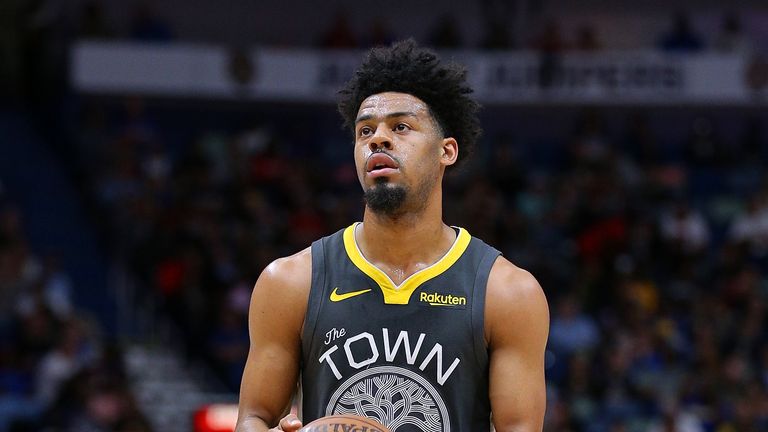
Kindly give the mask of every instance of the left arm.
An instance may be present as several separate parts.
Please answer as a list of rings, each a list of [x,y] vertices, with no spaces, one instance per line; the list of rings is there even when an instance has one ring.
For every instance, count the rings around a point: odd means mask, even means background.
[[[542,430],[546,405],[546,394],[544,370],[544,355],[549,329],[549,312],[547,302],[541,287],[531,274],[515,266],[504,258],[499,257],[493,267],[488,282],[485,319],[485,334],[489,349],[490,373],[489,393],[495,429],[500,432],[530,432]]]

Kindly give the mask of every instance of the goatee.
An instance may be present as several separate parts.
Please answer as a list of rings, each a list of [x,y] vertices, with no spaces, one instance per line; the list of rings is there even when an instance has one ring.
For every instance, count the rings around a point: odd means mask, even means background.
[[[375,185],[364,192],[364,199],[365,203],[373,212],[384,216],[393,217],[402,212],[403,203],[405,203],[407,192],[404,186],[389,184],[386,178],[378,178]]]

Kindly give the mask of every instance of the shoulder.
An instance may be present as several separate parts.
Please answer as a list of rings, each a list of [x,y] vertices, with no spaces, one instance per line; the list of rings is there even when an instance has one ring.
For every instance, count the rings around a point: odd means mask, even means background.
[[[513,298],[516,300],[524,300],[530,297],[538,297],[543,294],[542,289],[538,282],[530,272],[515,265],[500,255],[494,263],[489,274],[488,287],[489,295],[498,296],[505,298]]]
[[[302,285],[302,283],[311,281],[311,266],[312,262],[311,251],[309,247],[293,255],[276,259],[267,266],[259,277],[259,281],[265,280],[265,282],[276,283],[289,287],[293,287],[297,285]]]
[[[257,280],[254,290],[254,294],[260,294],[263,290],[265,295],[273,293],[282,296],[289,296],[300,295],[308,292],[311,284],[312,266],[311,248],[309,247],[293,255],[276,259],[265,268]]]
[[[311,286],[312,268],[311,248],[307,248],[293,255],[277,259],[268,265],[263,271],[256,282],[252,294],[250,312],[251,319],[271,317],[279,317],[283,322],[287,321],[302,324]]]
[[[544,291],[534,276],[529,272],[513,264],[500,255],[493,265],[488,280],[486,298],[486,320],[485,329],[486,339],[490,344],[496,339],[502,337],[512,329],[518,334],[521,328],[543,331],[545,339],[549,324],[549,310]]]

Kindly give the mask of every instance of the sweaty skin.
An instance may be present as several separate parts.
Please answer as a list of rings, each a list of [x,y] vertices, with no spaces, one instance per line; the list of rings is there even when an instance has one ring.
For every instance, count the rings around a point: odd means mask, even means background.
[[[366,207],[362,223],[355,232],[356,241],[365,257],[398,284],[414,273],[438,261],[453,244],[456,234],[442,219],[442,181],[446,168],[456,162],[460,145],[451,137],[444,137],[425,103],[412,95],[394,92],[371,95],[361,103],[356,122],[354,156],[359,180],[364,190],[375,187],[403,187],[407,192],[405,200],[395,214],[378,214]],[[293,414],[286,415],[298,379],[301,351],[301,335],[311,283],[311,252],[308,248],[292,256],[278,259],[269,265],[258,278],[252,296],[249,317],[251,347],[242,380],[237,432],[274,431],[297,431],[302,424]],[[532,275],[499,256],[493,266],[488,279],[485,312],[485,336],[489,352],[490,381],[489,390],[494,426],[498,432],[542,431],[546,401],[544,371],[544,353],[549,327],[549,311],[543,291]],[[384,152],[397,163],[383,171],[370,170],[369,158],[375,152]]]

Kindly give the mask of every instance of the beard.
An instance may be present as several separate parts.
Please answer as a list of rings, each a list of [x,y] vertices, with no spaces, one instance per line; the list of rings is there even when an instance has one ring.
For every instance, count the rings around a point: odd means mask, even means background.
[[[408,213],[417,214],[423,211],[426,207],[428,203],[430,194],[438,180],[437,174],[431,176],[427,176],[414,189],[401,185],[390,183],[388,179],[383,177],[376,178],[374,186],[364,191],[364,200],[367,207],[376,214],[390,218],[398,218]]]
[[[364,192],[364,200],[367,207],[371,209],[374,213],[384,216],[395,217],[404,212],[403,209],[408,194],[406,188],[400,185],[395,185],[389,184],[386,178],[377,178],[375,185]]]

